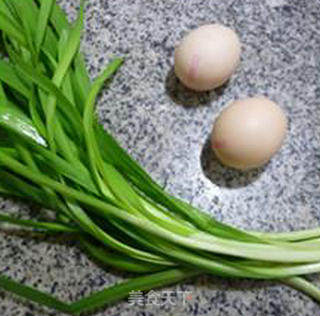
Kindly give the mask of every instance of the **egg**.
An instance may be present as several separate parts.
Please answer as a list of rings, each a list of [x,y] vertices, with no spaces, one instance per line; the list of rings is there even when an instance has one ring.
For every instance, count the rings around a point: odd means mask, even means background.
[[[222,111],[216,120],[212,132],[211,139],[211,143],[213,150],[220,161],[227,166],[245,170],[261,166],[270,160],[270,159],[280,148],[284,140],[287,129],[287,120],[285,115],[281,108],[274,102],[264,97],[254,97],[252,98],[247,98],[235,101]]]
[[[176,76],[180,79],[183,84],[189,88],[198,91],[207,91],[218,87],[224,84],[230,77],[235,70],[240,60],[240,42],[236,33],[231,29],[225,26],[218,24],[204,25],[190,32],[181,42],[175,50],[174,58],[175,62],[174,67]]]

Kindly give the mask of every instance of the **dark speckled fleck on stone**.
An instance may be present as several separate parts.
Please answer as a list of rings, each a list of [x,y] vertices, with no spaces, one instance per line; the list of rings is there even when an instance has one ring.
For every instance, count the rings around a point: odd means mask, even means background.
[[[87,5],[86,26],[82,46],[90,73],[93,78],[114,55],[126,56],[126,61],[114,80],[100,97],[98,107],[101,122],[146,169],[166,189],[214,215],[219,220],[245,228],[268,231],[280,231],[316,227],[320,221],[320,76],[320,2],[316,0],[267,0],[263,1],[243,0],[191,0],[187,1],[169,0],[89,0]],[[192,299],[184,304],[157,306],[131,306],[125,301],[94,314],[96,316],[206,315],[223,316],[320,316],[319,305],[296,291],[272,282],[256,282],[248,280],[225,280],[213,277],[203,276],[166,289],[173,291],[192,291]],[[34,238],[12,231],[0,232],[0,271],[8,276],[51,293],[64,300],[75,300],[123,279],[126,275],[105,271],[80,252],[72,241]],[[284,145],[271,162],[261,169],[243,173],[224,168],[212,155],[208,141],[213,122],[223,107],[236,98],[264,94],[283,107],[289,119],[288,135]],[[215,22],[222,23],[236,30],[242,42],[241,63],[236,73],[224,87],[209,93],[196,94],[181,86],[172,71],[174,47],[184,34],[199,25]],[[0,291],[0,316],[21,316],[64,315],[23,303]],[[38,211],[23,204],[2,199],[0,207],[25,218],[38,215]],[[78,1],[60,0],[71,20],[75,18]],[[320,286],[319,279],[315,276],[312,280]]]

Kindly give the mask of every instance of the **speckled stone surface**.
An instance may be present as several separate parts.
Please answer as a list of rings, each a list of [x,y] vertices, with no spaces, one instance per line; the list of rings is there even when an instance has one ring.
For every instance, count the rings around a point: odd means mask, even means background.
[[[245,0],[192,0],[188,1],[166,0],[90,0],[87,7],[86,30],[82,46],[91,75],[94,77],[113,55],[126,55],[126,62],[108,89],[102,95],[99,102],[100,117],[105,127],[113,133],[120,142],[166,189],[211,213],[218,219],[245,228],[268,231],[280,231],[316,227],[320,221],[320,174],[319,170],[320,122],[320,2],[316,0],[267,0],[263,1]],[[40,239],[11,230],[0,230],[0,271],[15,279],[49,292],[64,300],[75,300],[124,278],[121,274],[104,270],[85,256],[72,242],[50,238]],[[211,277],[202,277],[168,288],[173,291],[192,290],[192,299],[185,304],[145,307],[131,306],[125,301],[93,315],[135,316],[168,315],[260,316],[264,315],[299,316],[320,315],[319,305],[300,293],[275,283],[232,280],[223,280]],[[283,108],[289,119],[288,137],[282,149],[265,168],[245,173],[225,169],[213,158],[208,145],[208,138],[214,120],[223,107],[234,99],[259,94],[268,96]],[[219,22],[234,28],[240,36],[243,46],[240,67],[227,85],[215,92],[195,94],[183,88],[173,74],[172,70],[174,46],[187,31],[200,24]],[[0,291],[0,316],[15,316],[63,315],[23,303]],[[0,208],[25,217],[38,215],[38,210],[27,208],[24,204],[1,199]],[[76,12],[78,1],[62,0],[61,4],[72,20]],[[312,280],[320,286],[318,275]]]

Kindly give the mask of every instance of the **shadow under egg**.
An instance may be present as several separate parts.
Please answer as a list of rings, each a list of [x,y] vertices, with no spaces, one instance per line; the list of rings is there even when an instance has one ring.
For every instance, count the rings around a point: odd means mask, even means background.
[[[165,84],[165,88],[166,94],[170,97],[173,102],[177,104],[188,108],[191,107],[206,106],[210,106],[212,102],[217,101],[224,91],[228,85],[228,81],[222,85],[222,86],[210,91],[201,92],[195,91],[189,88],[182,84],[182,83],[176,75],[175,76],[174,67],[172,67],[169,71],[166,77]]]
[[[264,170],[265,170],[266,166],[261,167],[248,170],[239,170],[223,165],[217,157],[214,152],[211,145],[211,140],[209,136],[202,150],[200,157],[201,167],[203,171],[205,176],[213,183],[220,187],[222,187],[234,189],[244,187],[256,181],[260,177]]]

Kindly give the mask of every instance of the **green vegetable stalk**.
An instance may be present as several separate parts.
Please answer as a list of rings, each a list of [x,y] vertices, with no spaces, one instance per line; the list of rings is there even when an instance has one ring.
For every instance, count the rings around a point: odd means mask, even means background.
[[[277,279],[304,292],[320,302],[320,290],[300,276],[320,271],[320,229],[290,233],[274,234],[243,231],[219,222],[188,204],[166,193],[118,144],[99,124],[94,109],[96,97],[106,81],[112,77],[123,62],[121,58],[114,59],[94,82],[90,81],[79,46],[83,27],[84,5],[82,1],[78,17],[73,26],[68,23],[65,15],[54,0],[1,0],[0,5],[1,54],[0,63],[0,193],[4,196],[12,196],[28,200],[55,211],[56,217],[54,222],[39,222],[31,220],[22,220],[0,213],[0,221],[23,227],[30,227],[44,233],[68,233],[76,236],[85,251],[104,264],[135,273],[136,277],[73,303],[60,302],[52,296],[18,283],[4,276],[0,276],[0,287],[26,299],[66,313],[77,314],[99,308],[124,298],[133,290],[146,290],[178,282],[203,273],[209,273],[220,276],[260,279]]]

